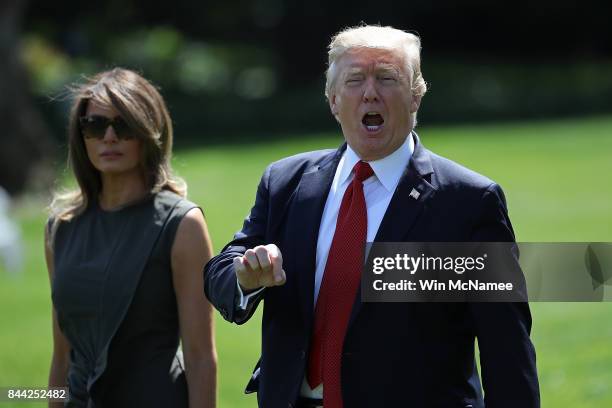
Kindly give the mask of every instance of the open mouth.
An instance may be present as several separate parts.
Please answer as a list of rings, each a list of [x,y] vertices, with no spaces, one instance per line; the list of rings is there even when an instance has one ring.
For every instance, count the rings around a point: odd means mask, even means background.
[[[362,124],[364,125],[368,132],[377,132],[382,128],[384,124],[384,120],[381,114],[377,112],[368,112],[363,116],[362,120]]]

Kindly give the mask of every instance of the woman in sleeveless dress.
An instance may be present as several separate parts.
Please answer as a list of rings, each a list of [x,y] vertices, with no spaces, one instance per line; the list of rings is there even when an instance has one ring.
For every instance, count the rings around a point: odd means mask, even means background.
[[[109,407],[214,407],[216,398],[216,354],[211,306],[203,294],[203,267],[213,253],[202,209],[185,199],[186,185],[172,173],[170,162],[173,135],[172,124],[163,98],[152,84],[133,71],[116,68],[98,74],[82,85],[72,89],[74,100],[69,120],[69,162],[78,185],[75,191],[56,195],[45,231],[45,247],[53,304],[53,353],[49,378],[49,387],[68,386],[68,407],[104,408]]]

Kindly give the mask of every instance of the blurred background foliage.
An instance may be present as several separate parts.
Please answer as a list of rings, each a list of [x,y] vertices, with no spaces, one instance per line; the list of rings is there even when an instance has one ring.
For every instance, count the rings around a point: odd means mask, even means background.
[[[344,27],[362,22],[387,24],[417,32],[423,39],[423,73],[431,89],[419,112],[421,123],[471,122],[560,117],[610,112],[612,103],[612,49],[608,19],[610,6],[606,2],[593,0],[517,0],[492,3],[482,0],[454,1],[420,1],[371,4],[368,0],[340,1],[239,0],[229,1],[201,1],[175,0],[171,4],[136,0],[114,0],[102,2],[23,0],[4,0],[0,6],[3,22],[1,41],[4,61],[13,61],[0,70],[0,79],[9,90],[0,95],[7,118],[26,118],[30,128],[38,122],[36,137],[22,137],[29,132],[15,124],[17,138],[47,140],[45,149],[28,142],[4,155],[14,158],[1,170],[22,169],[18,181],[2,175],[0,183],[12,193],[21,192],[40,162],[49,162],[49,152],[63,140],[68,101],[64,96],[66,86],[98,71],[116,66],[134,68],[161,87],[175,121],[178,146],[234,141],[271,139],[293,134],[336,129],[323,94],[326,47],[331,36]],[[13,95],[21,95],[22,104],[9,104]]]
[[[98,71],[116,66],[134,68],[161,87],[175,121],[178,146],[234,141],[271,139],[293,134],[336,129],[323,94],[326,47],[331,36],[344,27],[362,22],[391,25],[418,33],[423,39],[423,74],[431,89],[419,112],[421,123],[473,122],[560,117],[610,112],[612,105],[612,51],[608,18],[610,7],[606,2],[593,0],[483,1],[419,1],[371,4],[368,0],[340,1],[239,0],[229,1],[201,1],[175,0],[171,4],[136,0],[114,0],[102,2],[23,0],[3,0],[3,59],[14,61],[12,70],[6,67],[0,81],[11,84],[12,91],[0,95],[0,99],[10,100],[12,94],[28,95],[33,118],[28,123],[40,122],[37,138],[50,140],[46,153],[63,140],[68,101],[64,87]],[[26,162],[42,160],[44,154],[22,156],[23,181],[1,182],[12,194],[25,187]],[[8,105],[12,118],[25,109]]]
[[[328,130],[334,126],[324,101],[323,90],[326,49],[330,36],[345,26],[362,22],[389,24],[418,32],[423,38],[423,72],[433,95],[424,102],[420,114],[423,122],[473,121],[543,117],[608,112],[612,106],[612,49],[606,17],[610,7],[595,1],[535,1],[491,2],[474,0],[462,2],[442,1],[397,2],[378,8],[368,1],[327,1],[249,0],[221,2],[176,0],[171,5],[137,0],[113,1],[92,4],[69,0],[59,3],[32,0],[24,12],[22,31],[22,59],[31,79],[30,89],[39,98],[57,95],[66,84],[78,80],[81,75],[118,65],[137,69],[161,86],[172,109],[181,135],[203,142],[251,133],[273,136],[291,129]]]

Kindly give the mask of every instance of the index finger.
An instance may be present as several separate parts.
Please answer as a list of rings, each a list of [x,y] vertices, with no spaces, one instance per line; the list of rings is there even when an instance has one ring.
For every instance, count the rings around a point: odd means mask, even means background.
[[[244,265],[243,258],[242,256],[237,256],[233,258],[233,264],[235,272],[235,273],[240,274],[246,272],[246,266]]]
[[[271,244],[267,246],[268,248],[268,252],[272,267],[273,274],[275,283],[282,283],[285,279],[285,274],[283,268],[282,270],[283,260],[282,255],[280,251],[276,245]]]

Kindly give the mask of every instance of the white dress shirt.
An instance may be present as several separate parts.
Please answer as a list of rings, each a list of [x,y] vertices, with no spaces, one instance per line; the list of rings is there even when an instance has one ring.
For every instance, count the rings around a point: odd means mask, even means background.
[[[385,213],[401,177],[409,162],[414,150],[414,140],[410,135],[399,148],[391,154],[379,160],[368,162],[375,174],[363,182],[364,193],[367,211],[367,229],[366,242],[373,242],[375,238]],[[360,159],[348,145],[346,150],[340,161],[333,180],[323,212],[318,237],[316,255],[314,302],[315,308],[322,281],[329,252],[335,231],[338,214],[344,194],[353,179],[353,168]],[[301,396],[311,398],[322,398],[323,388],[322,384],[312,391],[305,377],[300,390]]]
[[[368,162],[375,174],[363,182],[364,192],[368,218],[367,223],[367,242],[373,242],[385,213],[401,177],[409,162],[415,148],[413,139],[410,134],[404,143],[395,151],[389,155],[379,160]],[[315,307],[324,273],[329,251],[335,231],[337,219],[342,199],[346,190],[353,179],[353,168],[361,158],[348,146],[338,165],[327,199],[321,219],[316,250],[316,260],[314,298]],[[323,384],[312,390],[309,386],[305,377],[301,387],[301,396],[311,398],[322,398],[323,390]],[[250,298],[260,292],[264,288],[244,296],[238,284],[240,300],[240,308],[245,309]]]

